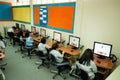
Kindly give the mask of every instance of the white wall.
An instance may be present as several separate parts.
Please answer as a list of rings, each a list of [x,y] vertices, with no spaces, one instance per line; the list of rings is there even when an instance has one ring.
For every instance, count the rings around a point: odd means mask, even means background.
[[[12,0],[0,0],[0,1],[5,2],[12,2]]]
[[[96,41],[104,42],[109,43],[113,45],[112,53],[116,54],[119,59],[120,57],[120,50],[119,52],[120,46],[120,35],[119,37],[120,31],[119,32],[120,28],[120,23],[119,25],[120,17],[120,0],[82,0],[80,1],[78,0],[77,5],[80,7],[77,7],[78,13],[77,11],[77,15],[81,15],[82,17],[82,19],[80,19],[80,17],[76,19],[76,23],[78,23],[79,25],[79,27],[78,29],[82,29],[79,31],[82,31],[77,33],[80,35],[82,41],[83,42],[81,43],[85,45],[85,48],[92,48],[93,46],[93,42]],[[117,64],[119,64],[120,60],[119,61]],[[80,14],[81,12],[82,11],[82,14]],[[79,23],[81,22],[81,23],[80,25]],[[83,3],[82,5],[80,4]],[[74,26],[77,27],[78,27],[78,26]],[[82,7],[82,10],[81,9]]]
[[[0,34],[1,32],[4,37],[4,27],[11,27],[15,24],[14,23],[13,21],[0,21]]]

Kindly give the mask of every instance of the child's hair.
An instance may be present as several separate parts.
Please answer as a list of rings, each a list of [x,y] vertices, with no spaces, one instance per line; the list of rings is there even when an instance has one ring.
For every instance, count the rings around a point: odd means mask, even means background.
[[[53,44],[51,49],[55,49],[54,50],[58,48],[58,43],[55,43]]]
[[[90,49],[86,49],[83,54],[79,60],[79,61],[81,64],[85,64],[90,65],[90,60],[93,60],[93,51]]]
[[[0,40],[4,39],[3,38],[0,34]]]
[[[30,33],[29,31],[26,31],[26,37],[29,37]]]
[[[41,43],[45,44],[46,42],[46,38],[44,36],[41,40]]]

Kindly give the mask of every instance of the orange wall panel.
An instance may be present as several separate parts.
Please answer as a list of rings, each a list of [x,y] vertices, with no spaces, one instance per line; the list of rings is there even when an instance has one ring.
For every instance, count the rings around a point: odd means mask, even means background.
[[[72,28],[73,24],[72,26],[74,15],[74,6],[52,6],[48,8],[48,26],[51,26],[55,28],[59,28],[67,30],[72,30]]]

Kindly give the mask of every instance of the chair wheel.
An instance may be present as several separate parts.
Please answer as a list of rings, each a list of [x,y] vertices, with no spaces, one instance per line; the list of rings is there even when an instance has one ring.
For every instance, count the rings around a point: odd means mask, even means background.
[[[55,77],[52,78],[55,79]]]
[[[1,69],[4,70],[6,69],[2,67]]]
[[[39,69],[39,67],[36,68]]]

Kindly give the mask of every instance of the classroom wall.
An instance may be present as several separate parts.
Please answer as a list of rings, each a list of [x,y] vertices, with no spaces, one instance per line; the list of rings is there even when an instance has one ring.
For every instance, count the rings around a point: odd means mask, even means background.
[[[119,38],[120,30],[119,32],[120,28],[120,23],[119,25],[120,17],[120,0],[82,0],[77,2],[77,5],[80,7],[77,7],[78,13],[77,11],[77,15],[81,15],[82,17],[82,19],[80,19],[80,17],[76,19],[76,25],[78,22],[79,26],[75,26],[75,27],[79,27],[81,29],[79,33],[77,34],[81,34],[80,36],[83,44],[85,45],[85,48],[92,48],[93,46],[93,42],[96,41],[104,42],[109,43],[113,45],[113,48],[112,53],[117,55],[118,58],[120,58],[120,50],[119,52],[120,46],[120,36]],[[119,65],[120,64],[120,60],[118,59],[117,65]],[[82,14],[80,14],[81,10],[81,7],[82,6]],[[81,5],[81,4],[82,1],[83,4]],[[79,23],[80,22],[82,23]]]
[[[93,49],[93,43],[94,41],[98,41],[112,44],[113,46],[113,48],[112,53],[116,55],[117,55],[118,59],[117,64],[118,66],[120,63],[120,59],[119,61],[120,55],[120,51],[119,53],[120,45],[120,36],[119,38],[120,30],[120,23],[119,25],[120,17],[120,0],[77,0],[76,7],[76,13],[74,25],[74,31],[73,35],[77,36],[81,38],[81,44],[83,44],[85,46],[84,49],[89,48]],[[68,38],[70,33],[62,32],[62,37],[64,41],[65,39],[67,43],[68,42]],[[55,30],[44,28],[47,30],[47,34],[51,36],[52,37],[53,35],[53,31]],[[2,25],[15,25],[14,23],[8,22],[4,22]],[[26,24],[28,30],[29,29],[30,31],[30,27],[33,23],[29,24]],[[35,26],[37,27],[37,29],[38,31],[40,27]],[[0,21],[0,26],[1,26],[1,22]],[[60,32],[59,30],[58,32]]]
[[[4,37],[4,27],[11,27],[15,24],[14,23],[13,21],[0,21],[0,32]]]
[[[0,1],[7,2],[12,2],[12,0],[0,0]]]

